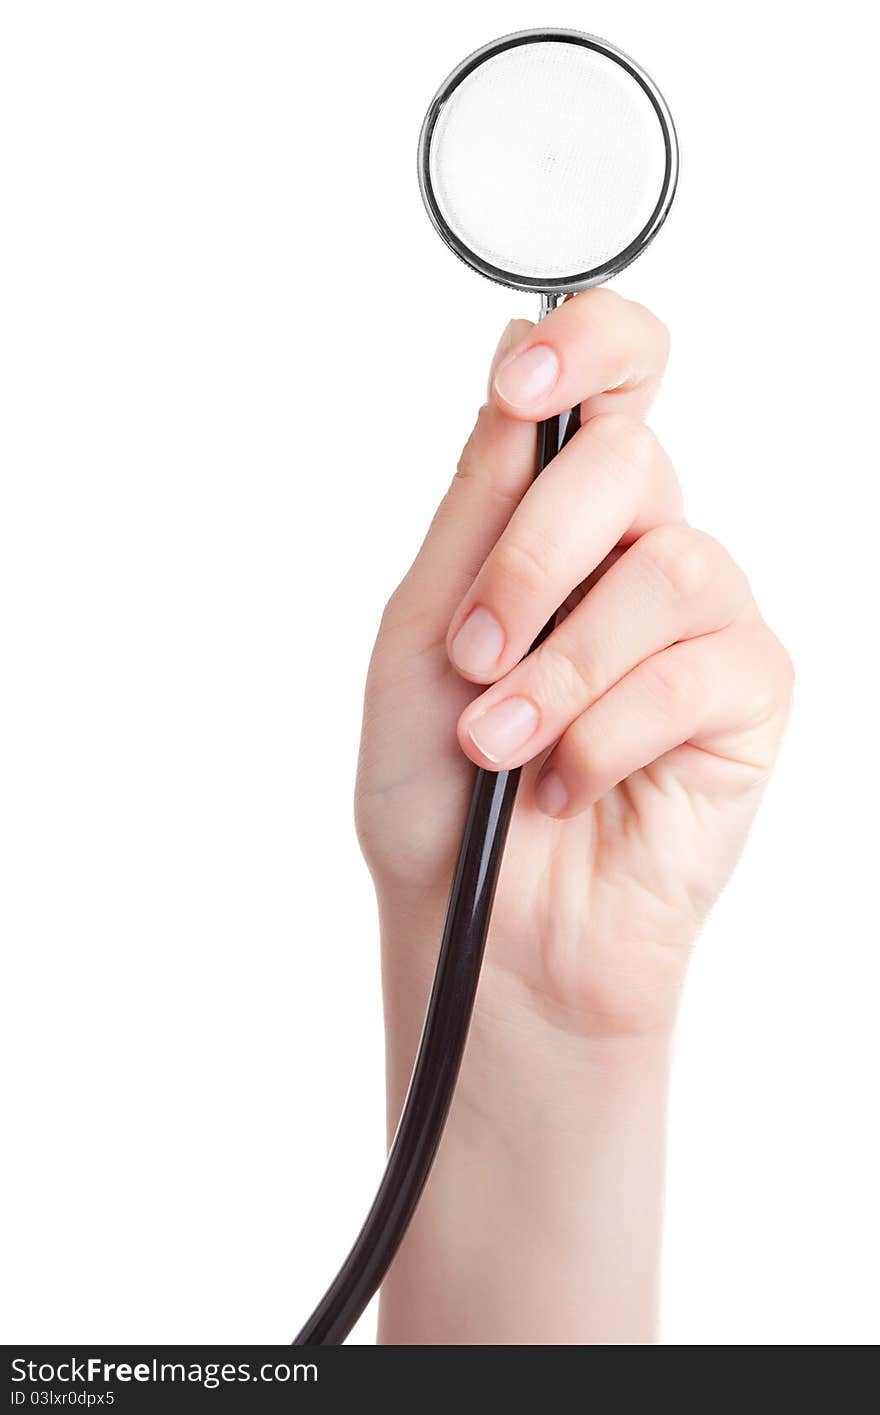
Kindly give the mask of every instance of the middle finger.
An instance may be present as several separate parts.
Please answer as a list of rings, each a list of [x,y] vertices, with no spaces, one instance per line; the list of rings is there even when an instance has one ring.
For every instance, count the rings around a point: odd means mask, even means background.
[[[682,520],[681,493],[670,462],[652,434],[641,422],[620,414],[602,414],[589,420],[527,491],[452,618],[447,637],[448,654],[457,670],[470,681],[489,683],[504,675],[525,655],[544,623],[619,542],[627,543],[655,526]]]

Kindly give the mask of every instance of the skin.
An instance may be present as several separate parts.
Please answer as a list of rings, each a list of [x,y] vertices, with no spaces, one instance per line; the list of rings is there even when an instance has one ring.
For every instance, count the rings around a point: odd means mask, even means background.
[[[524,769],[496,900],[471,1035],[444,1141],[417,1215],[383,1289],[378,1339],[395,1344],[645,1343],[655,1339],[668,1055],[689,952],[708,911],[736,863],[779,745],[793,683],[789,657],[762,619],[743,574],[717,540],[687,525],[674,470],[644,421],[667,361],[668,333],[650,312],[604,289],[569,300],[537,327],[520,320],[507,327],[493,361],[486,403],[413,565],[385,609],[369,672],[356,797],[358,835],[376,886],[382,927],[390,1127],[397,1121],[417,1041],[475,766]],[[580,403],[583,427],[534,483],[535,422]],[[551,637],[525,660],[529,644],[558,606],[563,606]],[[500,713],[503,731],[487,755],[489,711],[512,700]],[[515,722],[534,728],[519,746],[511,734]]]

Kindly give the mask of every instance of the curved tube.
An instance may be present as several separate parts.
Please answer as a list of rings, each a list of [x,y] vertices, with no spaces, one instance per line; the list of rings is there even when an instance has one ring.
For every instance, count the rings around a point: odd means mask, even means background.
[[[517,788],[519,772],[492,773],[480,770],[474,786],[446,919],[445,928],[419,1049],[402,1114],[380,1186],[357,1240],[330,1288],[295,1340],[294,1346],[342,1343],[380,1285],[411,1220],[431,1168],[452,1099],[469,1026],[504,844]]]

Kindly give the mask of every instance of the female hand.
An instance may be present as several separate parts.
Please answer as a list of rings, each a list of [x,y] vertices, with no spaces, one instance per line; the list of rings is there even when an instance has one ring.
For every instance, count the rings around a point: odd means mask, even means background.
[[[788,656],[760,616],[743,573],[716,539],[687,525],[673,468],[644,421],[667,360],[667,334],[652,314],[604,289],[570,299],[536,328],[521,320],[508,327],[493,361],[489,396],[415,562],[386,608],[369,672],[357,790],[358,834],[376,885],[382,921],[389,1050],[389,1108],[395,1119],[417,1040],[474,770],[524,767],[498,888],[475,1016],[454,1117],[460,1135],[469,1115],[525,1155],[530,1123],[563,1131],[582,1110],[581,1080],[597,1059],[665,1052],[690,946],[737,858],[779,745],[793,678]],[[582,428],[534,483],[535,422],[580,404]],[[563,604],[559,624],[537,651],[523,658],[542,625]]]
[[[558,1024],[598,1037],[637,1033],[670,1025],[688,946],[735,863],[775,755],[787,710],[792,674],[787,655],[761,618],[743,574],[716,540],[686,524],[675,471],[643,421],[666,364],[667,332],[647,311],[603,289],[569,300],[537,328],[519,320],[506,331],[492,367],[491,392],[415,563],[387,606],[370,668],[357,792],[357,826],[386,920],[426,921],[432,966],[475,765],[495,769],[525,765],[494,910],[483,992],[501,969]],[[581,403],[582,429],[534,484],[534,422]],[[531,640],[563,602],[569,612],[547,641],[523,662]],[[414,961],[407,955],[388,964],[406,970]]]

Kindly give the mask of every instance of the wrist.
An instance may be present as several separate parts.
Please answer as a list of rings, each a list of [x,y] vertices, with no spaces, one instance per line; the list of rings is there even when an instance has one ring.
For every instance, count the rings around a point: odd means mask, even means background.
[[[667,1087],[678,989],[661,1009],[653,1004],[644,1027],[635,1026],[621,1032],[609,1029],[597,1015],[562,1007],[557,1000],[538,994],[518,976],[491,958],[491,944],[481,977],[450,1124],[461,1143],[500,1144],[510,1153],[521,1143],[526,1157],[538,1133],[549,1143],[562,1136],[571,1144],[581,1132],[588,1141],[593,1136],[603,1099],[618,1104],[641,1095],[658,1105]],[[383,913],[383,975],[386,1033],[388,1124],[393,1134],[409,1081],[431,985],[442,918],[435,919],[433,929],[422,931],[412,919],[409,927]]]
[[[448,1127],[450,1146],[486,1166],[495,1156],[506,1170],[527,1181],[532,1203],[539,1197],[562,1203],[570,1186],[578,1190],[584,1174],[605,1151],[629,1135],[661,1131],[665,1122],[672,1044],[671,1032],[635,1037],[592,1037],[559,1029],[536,1014],[517,1021],[497,1016],[494,997],[488,1008],[477,1002]]]

